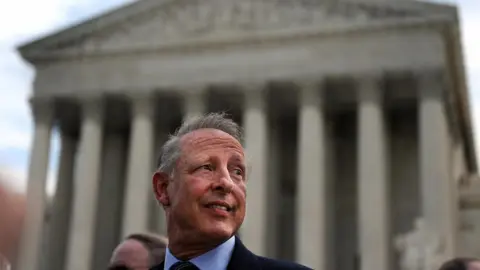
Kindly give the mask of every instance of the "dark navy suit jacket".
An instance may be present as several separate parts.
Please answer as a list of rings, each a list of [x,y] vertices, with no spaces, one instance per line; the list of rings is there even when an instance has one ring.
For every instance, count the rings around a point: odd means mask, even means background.
[[[271,259],[255,255],[246,248],[243,244],[238,237],[235,240],[235,244],[230,261],[227,267],[227,270],[312,270],[312,269],[295,263]],[[150,269],[152,270],[164,270],[164,263],[156,266]]]

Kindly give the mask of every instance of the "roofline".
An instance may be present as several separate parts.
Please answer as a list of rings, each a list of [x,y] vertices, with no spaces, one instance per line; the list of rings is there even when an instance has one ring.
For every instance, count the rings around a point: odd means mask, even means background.
[[[174,0],[136,0],[126,5],[114,8],[108,11],[93,16],[89,19],[87,18],[78,23],[65,27],[60,30],[17,46],[17,50],[23,55],[29,50],[39,46],[45,46],[56,43],[60,41],[67,41],[74,37],[78,38],[87,35],[96,30],[104,28],[113,25],[131,16],[134,16],[141,12],[148,11],[166,3],[176,1]],[[337,0],[345,3],[356,4],[360,4],[372,6],[403,9],[412,11],[413,10],[420,11],[426,7],[433,8],[440,13],[447,15],[443,11],[451,10],[452,7],[445,4],[440,4],[424,3],[413,0],[376,3],[368,0],[357,0],[353,2],[350,0]]]
[[[470,173],[478,173],[478,162],[476,152],[476,147],[475,140],[472,117],[472,112],[470,107],[469,98],[468,86],[466,82],[467,75],[466,74],[464,61],[462,44],[459,32],[460,32],[460,27],[458,21],[454,24],[450,24],[446,26],[443,32],[445,42],[448,47],[447,55],[450,59],[446,60],[450,63],[449,67],[455,67],[450,69],[450,74],[453,81],[453,85],[456,95],[456,104],[458,107],[460,115],[460,131],[462,136],[465,141],[464,149],[467,160],[467,163]]]
[[[160,52],[182,51],[193,49],[200,50],[203,48],[215,48],[215,46],[224,46],[259,42],[263,43],[268,42],[290,40],[297,38],[315,38],[320,36],[325,37],[335,36],[356,33],[356,34],[370,32],[382,31],[390,29],[406,29],[410,28],[415,29],[419,27],[429,27],[447,24],[452,22],[451,18],[447,16],[428,16],[430,17],[385,20],[383,21],[348,24],[332,27],[314,27],[272,32],[260,32],[253,34],[227,37],[223,37],[215,39],[209,38],[202,38],[195,40],[172,42],[167,42],[159,45],[125,49],[109,50],[109,52],[71,51],[50,52],[40,51],[31,51],[21,55],[28,61],[32,63],[40,61],[52,61],[80,57],[110,56],[112,55],[155,51]]]
[[[51,44],[61,40],[65,39],[69,36],[81,36],[92,32],[101,28],[107,27],[125,19],[127,17],[138,14],[140,12],[149,10],[152,8],[171,0],[135,0],[128,4],[113,8],[105,12],[88,17],[72,25],[66,26],[59,30],[24,43],[17,46],[17,50],[22,54],[33,47],[41,46],[45,44]]]

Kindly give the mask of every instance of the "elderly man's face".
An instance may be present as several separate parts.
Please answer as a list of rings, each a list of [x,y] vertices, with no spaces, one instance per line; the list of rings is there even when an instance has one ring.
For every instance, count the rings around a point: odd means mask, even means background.
[[[128,239],[123,242],[114,250],[110,263],[109,269],[131,269],[146,270],[150,268],[151,261],[149,252],[143,244],[136,240],[132,239]]]
[[[166,210],[169,218],[169,226],[173,226],[184,234],[197,238],[205,238],[223,240],[228,238],[236,232],[244,220],[246,203],[245,160],[243,148],[237,140],[225,132],[213,129],[202,129],[187,134],[181,138],[182,154],[177,163],[174,179],[168,183],[165,196],[161,195],[160,201],[165,205],[169,205]]]

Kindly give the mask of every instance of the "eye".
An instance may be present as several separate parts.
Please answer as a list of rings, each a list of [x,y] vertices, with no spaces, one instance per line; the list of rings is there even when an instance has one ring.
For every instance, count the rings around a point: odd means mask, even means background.
[[[210,171],[213,171],[213,166],[210,164],[206,164],[201,166],[197,169],[202,169]]]
[[[232,178],[234,178],[238,180],[243,180],[245,176],[245,171],[241,166],[237,166],[233,168],[232,168],[231,172],[232,174]]]
[[[235,168],[237,169],[234,169],[234,174],[241,176],[243,176],[243,170],[239,168]]]

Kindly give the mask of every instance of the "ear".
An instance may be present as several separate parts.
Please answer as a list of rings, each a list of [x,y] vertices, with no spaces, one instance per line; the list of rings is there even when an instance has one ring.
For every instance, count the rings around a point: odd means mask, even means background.
[[[152,180],[154,193],[157,200],[158,201],[164,206],[162,207],[166,207],[170,205],[170,200],[167,189],[169,184],[170,183],[168,174],[161,172],[155,172],[155,173]]]

